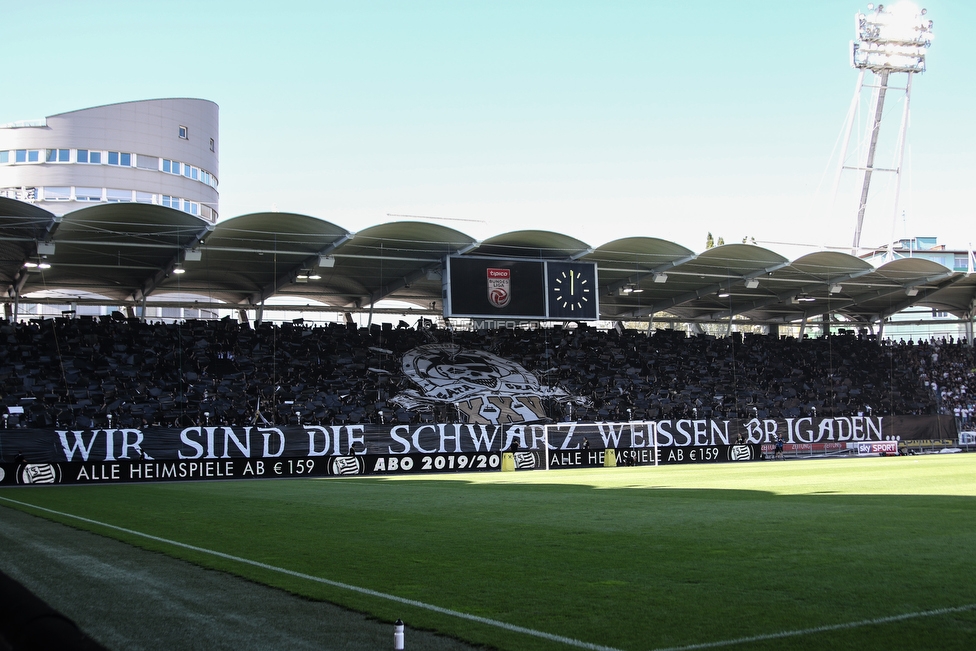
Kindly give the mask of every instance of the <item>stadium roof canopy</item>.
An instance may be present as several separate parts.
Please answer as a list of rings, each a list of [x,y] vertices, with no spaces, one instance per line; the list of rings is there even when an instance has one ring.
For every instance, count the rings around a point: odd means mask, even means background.
[[[768,324],[787,323],[828,314],[859,323],[876,322],[915,304],[963,316],[970,315],[976,296],[976,278],[925,259],[899,259],[876,268],[860,258],[837,252],[817,252],[792,261],[760,246],[732,243],[696,253],[673,242],[649,237],[626,237],[595,247],[560,233],[532,230],[501,234],[480,242],[457,230],[425,222],[390,222],[354,232],[315,217],[288,213],[254,213],[211,223],[194,216],[161,206],[126,203],[96,205],[58,217],[30,204],[0,197],[0,283],[8,300],[63,302],[92,294],[104,297],[106,305],[140,304],[144,299],[186,301],[187,295],[212,306],[251,308],[274,296],[291,305],[306,304],[341,311],[365,309],[384,299],[400,301],[424,310],[439,309],[442,293],[441,270],[447,255],[592,261],[598,266],[600,314],[606,320],[677,319],[687,321],[720,321],[736,318]]]

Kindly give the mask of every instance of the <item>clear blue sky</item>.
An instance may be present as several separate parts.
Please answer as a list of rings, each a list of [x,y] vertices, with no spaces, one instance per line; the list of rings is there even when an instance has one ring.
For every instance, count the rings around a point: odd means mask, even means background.
[[[535,2],[225,2],[2,1],[5,87],[0,104],[0,123],[120,101],[181,96],[208,98],[221,106],[220,190],[222,218],[275,208],[322,217],[353,231],[387,220],[387,212],[467,220],[439,222],[479,238],[518,229],[548,229],[569,233],[594,246],[627,235],[662,237],[702,251],[707,231],[732,242],[751,235],[761,241],[849,247],[853,234],[855,199],[841,196],[840,211],[825,213],[832,175],[831,152],[840,133],[857,78],[847,54],[856,12],[867,8],[861,1]],[[975,104],[968,48],[976,34],[976,1],[934,0],[925,4],[936,26],[928,71],[914,82],[908,165],[896,235],[938,236],[941,242],[961,248],[974,239],[972,188],[976,186]],[[862,242],[873,245],[888,240],[892,227],[891,211],[869,217]],[[891,100],[885,130],[897,132],[900,106]],[[791,258],[805,251],[781,244],[766,244]]]

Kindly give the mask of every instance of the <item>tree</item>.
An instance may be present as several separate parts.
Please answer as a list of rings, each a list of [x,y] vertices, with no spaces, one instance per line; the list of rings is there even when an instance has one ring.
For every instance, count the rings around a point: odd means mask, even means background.
[[[713,236],[711,232],[708,232],[706,242],[706,249],[709,249],[714,247],[714,241]]]

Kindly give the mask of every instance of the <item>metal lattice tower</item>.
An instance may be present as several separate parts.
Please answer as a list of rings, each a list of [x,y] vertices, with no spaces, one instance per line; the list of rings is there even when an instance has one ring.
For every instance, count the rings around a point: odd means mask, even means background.
[[[908,124],[912,81],[914,74],[924,72],[926,52],[931,43],[933,22],[925,17],[927,12],[911,2],[904,1],[891,5],[867,5],[869,12],[855,14],[856,39],[851,42],[851,66],[859,70],[857,82],[845,129],[843,149],[834,184],[835,198],[843,169],[861,172],[861,186],[852,251],[855,256],[859,250],[863,223],[874,172],[895,173],[894,207],[892,221],[892,241],[897,216],[906,136]],[[876,167],[875,160],[886,97],[889,90],[900,90],[906,93],[893,167]],[[845,165],[860,98],[865,88],[872,88],[871,107],[869,111],[870,127],[867,138],[867,145],[856,166]],[[905,86],[897,87],[890,85],[893,75],[906,74]]]

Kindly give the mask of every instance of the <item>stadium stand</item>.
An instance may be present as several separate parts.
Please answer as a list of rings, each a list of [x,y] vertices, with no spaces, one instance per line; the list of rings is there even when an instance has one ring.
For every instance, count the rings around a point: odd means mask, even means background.
[[[957,341],[878,343],[875,338],[850,332],[830,337],[801,340],[735,333],[730,337],[688,336],[682,331],[599,330],[592,327],[455,331],[421,321],[417,327],[380,325],[363,328],[347,324],[262,323],[255,326],[230,320],[147,323],[115,313],[111,316],[49,319],[0,326],[0,399],[6,407],[23,407],[4,417],[4,427],[61,428],[273,424],[311,424],[451,422],[459,416],[453,408],[431,413],[403,409],[389,403],[391,396],[410,387],[399,368],[401,354],[421,344],[438,342],[485,350],[520,364],[546,384],[559,385],[571,395],[585,397],[586,406],[552,400],[545,406],[551,420],[611,421],[681,418],[733,418],[954,413],[968,422],[974,406],[969,388],[976,363],[972,347]]]

